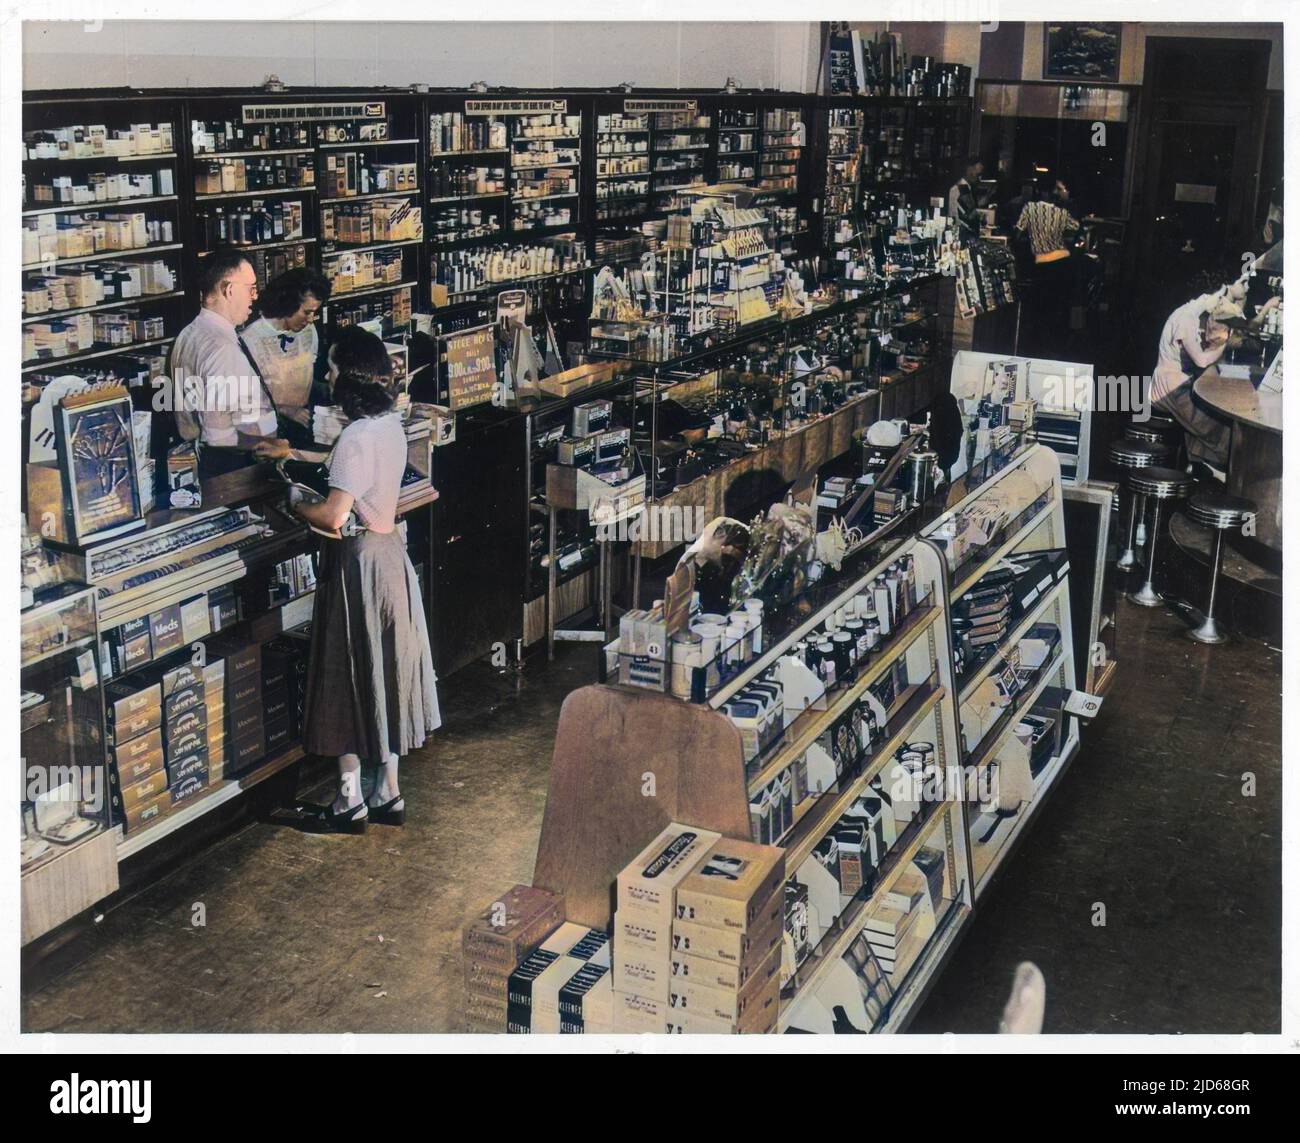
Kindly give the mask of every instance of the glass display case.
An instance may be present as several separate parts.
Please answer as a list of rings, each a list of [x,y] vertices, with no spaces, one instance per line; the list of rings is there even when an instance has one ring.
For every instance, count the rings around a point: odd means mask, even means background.
[[[21,685],[20,718],[22,766],[22,870],[26,874],[108,827],[109,805],[102,736],[102,712],[94,591],[79,584],[65,584],[43,590],[34,604],[21,615]]]
[[[1078,747],[1078,720],[1065,713],[1065,703],[1077,685],[1062,477],[1056,453],[1038,444],[1024,450],[922,531],[943,552],[948,574],[951,634],[975,890],[977,898],[1011,844]]]

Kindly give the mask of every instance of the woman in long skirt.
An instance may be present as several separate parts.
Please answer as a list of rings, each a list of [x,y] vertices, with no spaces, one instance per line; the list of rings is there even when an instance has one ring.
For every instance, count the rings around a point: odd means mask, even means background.
[[[340,535],[322,540],[304,709],[304,747],[308,752],[339,757],[339,795],[321,815],[326,827],[360,834],[368,821],[402,825],[405,807],[398,784],[400,757],[419,747],[441,723],[433,666],[418,584],[395,515],[408,446],[390,387],[391,366],[381,340],[357,330],[348,341],[347,361],[334,362],[333,396],[349,419],[330,454],[328,498],[311,504],[298,497],[290,499],[298,515],[319,530]],[[375,784],[368,800],[363,797],[361,775],[363,762],[376,768]]]

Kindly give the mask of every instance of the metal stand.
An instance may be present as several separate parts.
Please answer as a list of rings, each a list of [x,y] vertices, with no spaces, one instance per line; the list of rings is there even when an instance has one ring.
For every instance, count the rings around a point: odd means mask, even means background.
[[[1135,535],[1139,516],[1145,514],[1145,495],[1130,491],[1130,510],[1126,545],[1115,565],[1119,570],[1126,571],[1134,570],[1138,565],[1135,549]],[[1139,503],[1142,507],[1140,512]]]
[[[1147,549],[1146,579],[1140,588],[1128,596],[1130,601],[1140,606],[1149,607],[1161,606],[1164,602],[1154,588],[1154,582],[1161,513],[1161,500],[1154,497],[1154,505]]]
[[[1187,638],[1200,643],[1214,645],[1228,642],[1231,638],[1218,624],[1214,614],[1217,594],[1217,585],[1221,567],[1224,536],[1224,529],[1218,529],[1215,533],[1213,552],[1210,568],[1210,577],[1209,592],[1206,610],[1199,625],[1185,632]]]

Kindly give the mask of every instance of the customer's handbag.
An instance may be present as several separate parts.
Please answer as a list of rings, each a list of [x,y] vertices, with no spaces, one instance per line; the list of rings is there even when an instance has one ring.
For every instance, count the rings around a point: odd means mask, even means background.
[[[321,503],[327,498],[330,490],[328,467],[325,463],[284,459],[276,463],[275,470],[289,488],[291,506],[296,497],[307,503]],[[337,540],[366,531],[353,509],[341,529],[337,531],[331,531],[309,524],[312,531],[324,537]]]

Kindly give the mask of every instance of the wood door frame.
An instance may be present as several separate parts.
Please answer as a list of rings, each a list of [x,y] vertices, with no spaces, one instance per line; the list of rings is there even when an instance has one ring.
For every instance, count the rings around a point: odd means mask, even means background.
[[[1203,41],[1209,46],[1246,48],[1258,57],[1261,81],[1257,89],[1236,95],[1214,94],[1199,95],[1193,90],[1184,91],[1147,89],[1147,98],[1140,101],[1138,139],[1132,185],[1135,192],[1130,211],[1139,240],[1130,243],[1131,271],[1145,284],[1163,272],[1154,259],[1154,212],[1163,155],[1162,126],[1173,123],[1216,124],[1237,127],[1239,144],[1234,151],[1226,222],[1225,249],[1248,250],[1253,227],[1264,141],[1263,118],[1268,93],[1264,86],[1271,44],[1266,39],[1216,39]],[[1158,75],[1157,54],[1169,44],[1185,42],[1191,37],[1161,36],[1146,38],[1145,76],[1151,79]]]

